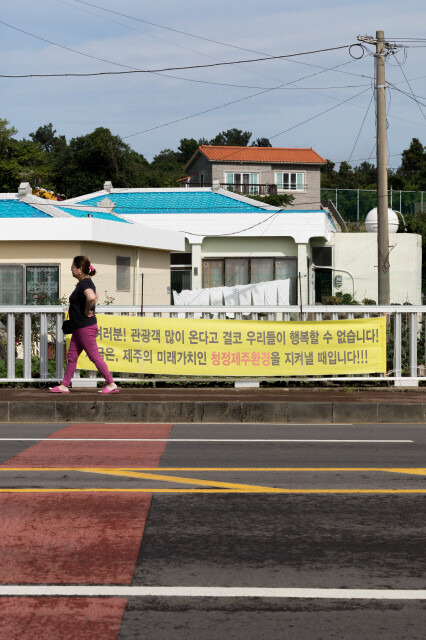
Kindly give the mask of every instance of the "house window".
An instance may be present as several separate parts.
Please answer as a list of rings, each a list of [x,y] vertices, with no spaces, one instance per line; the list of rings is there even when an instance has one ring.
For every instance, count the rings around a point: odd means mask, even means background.
[[[249,259],[245,258],[226,258],[225,261],[225,286],[231,286],[247,284],[249,281]]]
[[[116,291],[130,291],[130,267],[131,261],[130,257],[123,257],[117,256],[116,261]]]
[[[180,293],[182,290],[191,289],[192,285],[192,254],[187,252],[187,253],[170,253],[171,277],[171,304],[174,304],[173,291]]]
[[[199,177],[199,182],[200,186],[204,186],[205,182],[205,172],[200,172]]]
[[[225,180],[228,190],[243,194],[254,195],[259,194],[259,174],[255,173],[225,173]]]
[[[333,273],[332,269],[326,269],[316,268],[314,271],[314,279],[315,301],[317,303],[324,303],[324,298],[332,295],[333,293],[332,279]],[[323,246],[321,247],[312,247],[312,256],[313,264],[317,267],[332,267],[332,247]]]
[[[220,259],[216,260],[203,260],[203,286],[208,288],[224,286],[224,259]]]
[[[270,281],[274,279],[274,258],[251,258],[251,283]]]
[[[301,172],[276,172],[276,182],[278,190],[291,191],[305,191],[305,174]]]
[[[203,287],[208,288],[222,286],[234,286],[268,281],[278,279],[285,279],[290,278],[290,304],[297,304],[297,258],[223,258],[221,259],[207,259],[203,260]]]
[[[0,265],[0,305],[19,305],[23,304],[24,280],[24,271],[22,265]]]
[[[59,266],[31,265],[0,265],[0,305],[16,305],[29,304],[33,305],[48,304],[54,304],[59,298]]]
[[[59,266],[26,265],[26,304],[52,304],[59,299]]]

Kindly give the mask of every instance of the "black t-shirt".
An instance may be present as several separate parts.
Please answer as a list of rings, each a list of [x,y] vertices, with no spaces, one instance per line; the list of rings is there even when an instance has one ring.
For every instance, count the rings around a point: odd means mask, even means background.
[[[96,316],[89,317],[85,316],[86,302],[85,290],[91,288],[96,294],[96,288],[93,282],[90,278],[85,278],[78,282],[73,292],[69,298],[69,318],[74,329],[95,325],[97,322]],[[92,310],[95,314],[95,305]]]

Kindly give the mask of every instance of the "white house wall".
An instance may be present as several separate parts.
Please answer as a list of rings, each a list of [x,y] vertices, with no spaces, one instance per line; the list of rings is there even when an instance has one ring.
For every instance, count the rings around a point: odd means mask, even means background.
[[[345,269],[353,274],[355,282],[355,299],[360,301],[366,297],[378,301],[377,242],[377,233],[335,233],[331,242],[333,246],[333,269]],[[397,234],[393,233],[388,235],[391,249],[389,256],[390,268],[390,300],[392,304],[403,304],[407,302],[417,305],[421,305],[421,266],[422,262],[421,243],[421,236],[416,234]],[[334,292],[352,293],[352,280],[345,272],[333,272],[333,288],[335,275],[342,275],[342,287],[334,288]]]
[[[121,222],[113,222],[90,218],[71,218],[28,218],[24,219],[9,218],[0,220],[0,241],[11,240],[32,241],[36,240],[45,241],[91,241],[109,244],[120,244],[126,246],[136,246],[167,251],[184,251],[184,240],[183,235],[167,229],[149,228],[145,225],[146,220],[140,220],[138,225],[125,224]]]
[[[243,237],[255,237],[260,243],[264,237],[292,237],[296,243],[308,243],[314,237],[322,238],[329,240],[336,229],[325,211],[300,211],[294,212],[287,210],[282,212],[242,213],[237,214],[229,213],[215,213],[205,214],[201,213],[167,214],[127,214],[122,217],[148,227],[171,231],[180,232],[188,238],[189,242],[199,244],[204,237],[225,236],[231,233]]]
[[[292,238],[285,237],[267,238],[263,238],[261,244],[258,238],[249,238],[232,237],[228,238],[205,238],[202,244],[202,258],[232,257],[297,257],[297,246]]]

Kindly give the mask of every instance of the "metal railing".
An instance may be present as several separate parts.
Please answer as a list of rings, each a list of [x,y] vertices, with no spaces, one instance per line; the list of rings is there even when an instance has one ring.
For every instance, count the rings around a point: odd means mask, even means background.
[[[352,189],[325,187],[321,187],[321,201],[326,200],[332,201],[334,205],[346,222],[362,222],[370,210],[377,206],[377,189]],[[426,191],[405,191],[388,189],[388,206],[404,215],[416,215],[420,214],[426,210]]]
[[[226,183],[220,183],[220,187],[235,193],[246,195],[277,195],[277,184],[256,184]]]
[[[388,340],[387,349],[393,353],[391,366],[386,374],[373,376],[368,374],[357,376],[346,375],[334,377],[319,376],[313,377],[284,376],[273,379],[321,381],[327,380],[346,381],[385,381],[402,386],[417,386],[420,381],[426,381],[424,342],[426,315],[426,306],[366,306],[358,305],[326,306],[320,305],[301,308],[296,306],[234,306],[230,307],[196,306],[145,306],[142,317],[193,318],[195,314],[201,314],[202,319],[219,318],[232,322],[232,318],[227,318],[227,314],[231,314],[238,320],[287,321],[294,320],[303,321],[310,320],[317,321],[376,317],[384,315],[388,317]],[[64,340],[62,324],[66,307],[56,306],[23,306],[0,306],[0,366],[3,361],[6,366],[5,376],[0,378],[0,383],[15,383],[54,382],[62,380],[65,360]],[[141,316],[140,306],[97,306],[97,313],[102,314]],[[22,368],[22,375],[17,377],[16,372],[18,362]],[[133,377],[120,377],[121,381],[138,381]],[[32,372],[34,357],[38,364],[38,371]],[[49,372],[49,361],[54,362],[54,373]],[[235,379],[225,375],[225,379]],[[176,379],[176,375],[169,378]],[[258,379],[271,379],[263,377]]]
[[[219,183],[219,187],[239,194],[248,195],[277,195],[277,184],[252,184],[230,183]],[[189,182],[187,183],[181,183],[181,188],[204,187],[210,188],[214,185],[210,182],[208,183]]]

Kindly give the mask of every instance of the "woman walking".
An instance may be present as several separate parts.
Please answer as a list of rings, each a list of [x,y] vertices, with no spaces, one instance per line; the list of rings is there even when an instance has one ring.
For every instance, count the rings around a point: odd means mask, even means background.
[[[76,256],[73,261],[71,268],[72,275],[79,281],[69,299],[69,318],[72,329],[72,337],[67,356],[67,364],[62,384],[49,389],[54,393],[70,393],[69,388],[72,376],[77,367],[77,360],[83,349],[89,358],[95,365],[108,384],[99,393],[105,394],[118,392],[117,386],[114,382],[106,364],[99,354],[96,338],[98,332],[97,321],[95,314],[95,307],[98,297],[95,286],[91,278],[97,273],[87,256]]]

